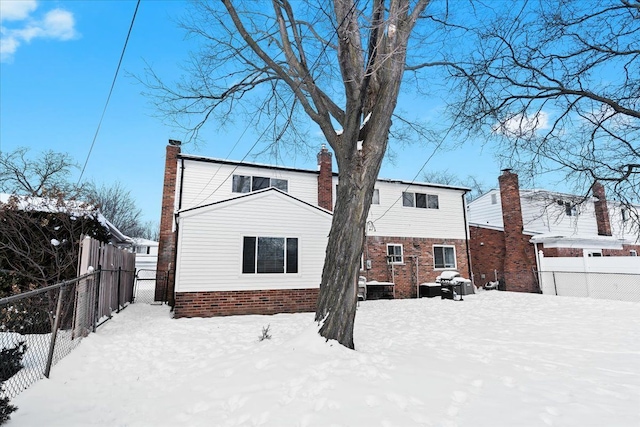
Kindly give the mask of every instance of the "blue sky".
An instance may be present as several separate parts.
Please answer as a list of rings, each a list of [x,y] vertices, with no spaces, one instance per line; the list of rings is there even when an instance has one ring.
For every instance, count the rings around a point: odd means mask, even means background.
[[[84,163],[100,119],[136,5],[135,1],[2,1],[2,43],[0,69],[0,150],[7,152],[22,146],[28,147],[35,153],[48,149],[69,153],[81,167]],[[142,75],[147,61],[162,78],[177,80],[181,72],[180,65],[194,46],[175,22],[189,6],[186,1],[142,0],[119,75],[97,139],[82,179],[108,184],[119,181],[129,190],[143,212],[145,220],[159,220],[165,149],[168,139],[183,139],[183,134],[162,122],[147,98],[140,93],[145,89],[131,75]],[[490,148],[469,141],[463,148],[440,150],[429,162],[426,169],[453,171],[462,178],[474,174],[490,188],[496,186],[500,167],[494,160]],[[230,152],[245,126],[238,121],[238,128],[218,132],[217,126],[209,126],[201,137],[206,144],[182,147],[185,153],[241,160],[258,137],[250,133],[245,134],[234,150]],[[417,175],[434,148],[415,144],[407,147],[396,147],[394,161],[384,162],[380,177],[411,180]],[[436,121],[440,105],[424,102],[406,91],[399,104],[400,108],[415,110]],[[308,155],[282,159],[287,166],[315,169],[315,152]],[[253,159],[250,154],[248,159],[265,163],[273,163],[269,157]],[[322,138],[311,142],[320,148]]]

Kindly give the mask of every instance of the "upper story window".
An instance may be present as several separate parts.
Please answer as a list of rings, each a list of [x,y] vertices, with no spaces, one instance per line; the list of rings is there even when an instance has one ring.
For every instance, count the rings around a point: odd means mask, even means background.
[[[372,199],[372,204],[380,204],[380,200],[379,189],[374,189]]]
[[[557,204],[560,206],[564,207],[565,213],[568,216],[577,216],[578,214],[577,206],[576,205],[571,203],[572,202],[566,202],[562,200],[557,200]]]
[[[625,222],[629,219],[629,216],[627,211],[624,207],[623,209],[622,207],[621,212],[622,221]]]
[[[243,248],[242,273],[287,273],[289,274],[298,272],[298,238],[262,237],[245,236],[243,240]]]
[[[387,244],[387,259],[390,264],[403,264],[403,248],[401,244]]]
[[[276,188],[285,192],[288,192],[288,181],[284,179],[280,179],[265,177],[237,175],[233,175],[232,186],[232,192],[237,193],[246,193],[272,187]]]
[[[422,193],[404,192],[402,194],[403,206],[407,207],[411,207],[433,209],[439,209],[439,200],[437,195],[431,195]]]
[[[498,194],[494,193],[492,194],[491,195],[491,204],[493,205],[497,204],[497,195]]]

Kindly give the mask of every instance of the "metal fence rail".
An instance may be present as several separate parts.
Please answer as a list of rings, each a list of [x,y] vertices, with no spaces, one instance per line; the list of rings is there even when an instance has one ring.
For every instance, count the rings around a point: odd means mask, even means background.
[[[20,366],[11,368],[4,363],[0,364],[0,378],[5,379],[3,396],[11,399],[36,381],[44,377],[48,377],[52,366],[72,351],[82,339],[111,317],[112,312],[120,310],[132,301],[134,272],[122,270],[98,270],[74,279],[44,288],[0,299],[0,350],[18,348],[20,352],[24,352]]]
[[[636,302],[640,302],[640,274],[618,273],[582,272],[541,271],[539,274],[542,291],[545,294],[564,296],[585,297]]]

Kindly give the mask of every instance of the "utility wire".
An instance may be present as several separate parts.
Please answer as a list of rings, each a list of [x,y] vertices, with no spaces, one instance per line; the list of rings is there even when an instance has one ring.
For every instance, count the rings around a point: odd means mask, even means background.
[[[323,47],[315,62],[308,68],[307,77],[311,71],[318,63],[326,51],[330,43],[337,34],[338,29],[343,25],[346,19],[353,11],[357,5],[357,2],[352,5],[350,10],[342,20],[336,29],[335,32]],[[220,184],[207,196],[203,200],[199,205],[189,208],[190,210],[205,206],[203,203],[214,194],[228,181],[239,166],[239,164],[234,167],[234,168]],[[249,155],[261,140],[267,131],[277,118],[278,117],[274,117],[268,126],[266,126],[264,131],[260,134],[254,143],[240,161],[241,164]],[[297,90],[303,83],[304,79],[301,79],[296,88]],[[291,96],[295,97],[295,90],[293,90]],[[204,188],[211,183],[211,178]],[[198,196],[202,193],[202,189],[198,195]],[[283,52],[279,52],[278,56],[282,53]]]
[[[115,73],[99,122],[95,133],[88,153],[77,183],[76,185],[79,185],[81,181],[99,133],[101,126],[103,120],[112,94],[123,59],[129,39],[135,20],[140,3],[140,0],[137,0],[136,6],[134,12],[128,32],[120,57]]]
[[[451,125],[445,134],[438,143],[430,155],[425,161],[421,167],[414,176],[410,183],[407,186],[404,191],[379,217],[371,221],[369,221],[372,225],[376,222],[381,219],[402,199],[403,195],[415,182],[418,176],[423,170],[429,162],[439,150],[451,131],[454,125]]]

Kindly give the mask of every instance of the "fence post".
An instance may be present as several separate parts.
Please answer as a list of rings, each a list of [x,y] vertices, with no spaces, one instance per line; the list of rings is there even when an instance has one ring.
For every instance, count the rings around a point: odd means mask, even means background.
[[[101,280],[101,265],[98,265],[97,273],[96,286],[95,297],[94,312],[93,331],[95,334],[97,327],[97,323],[100,316],[99,311],[100,288]]]
[[[121,268],[119,265],[118,269],[117,286],[117,311],[115,312],[119,313],[120,311],[121,297]]]
[[[47,361],[44,374],[45,378],[49,378],[50,370],[52,365],[56,339],[59,326],[60,322],[60,316],[62,304],[62,300],[64,293],[64,286],[60,286],[55,317],[51,338],[50,343]]]
[[[556,282],[555,271],[553,271],[552,273],[554,288],[556,297],[558,294]]]

